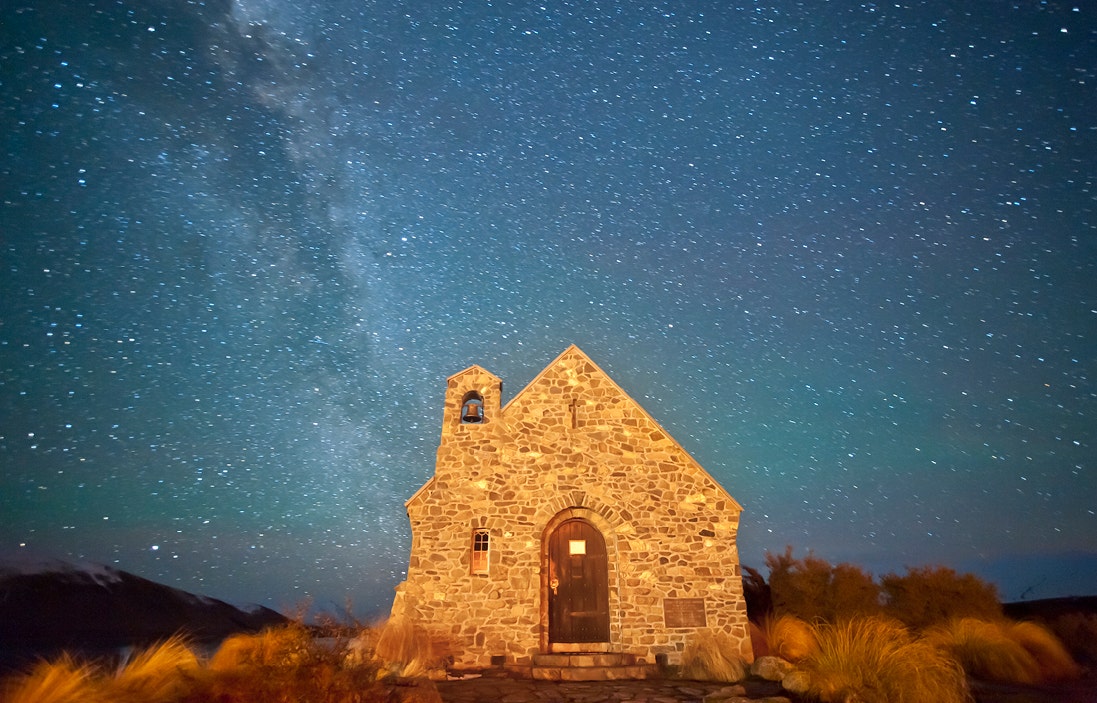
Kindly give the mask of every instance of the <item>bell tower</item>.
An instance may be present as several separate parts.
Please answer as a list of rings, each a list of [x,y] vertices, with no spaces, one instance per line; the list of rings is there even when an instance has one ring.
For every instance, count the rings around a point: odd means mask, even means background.
[[[474,432],[480,428],[489,426],[500,421],[501,397],[502,380],[479,366],[474,365],[450,377],[447,381],[442,433],[444,437],[457,433]]]

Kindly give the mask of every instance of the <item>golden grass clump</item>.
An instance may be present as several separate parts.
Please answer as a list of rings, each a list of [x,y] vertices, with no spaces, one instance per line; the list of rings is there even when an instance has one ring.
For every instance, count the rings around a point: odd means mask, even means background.
[[[0,699],[6,703],[107,703],[111,699],[103,693],[95,678],[95,670],[91,665],[77,662],[67,653],[55,660],[39,662],[28,672],[6,680],[0,691]]]
[[[734,682],[743,680],[747,674],[747,669],[739,653],[738,645],[725,633],[705,629],[699,631],[686,642],[681,661],[680,676],[685,679],[709,681]]]
[[[166,700],[180,691],[186,684],[185,675],[195,673],[200,667],[199,661],[184,637],[177,635],[137,653],[121,665],[108,687],[114,699],[127,698],[137,701],[157,701]]]
[[[763,625],[763,633],[770,654],[780,657],[791,662],[799,661],[812,652],[817,646],[815,629],[809,624],[800,618],[790,615],[782,615],[775,618],[768,618]]]
[[[974,678],[1009,683],[1032,684],[1041,681],[1041,672],[1036,660],[1018,641],[1010,636],[1008,623],[1004,621],[990,621],[973,618],[958,618],[928,629],[925,636],[928,641],[957,660],[966,672]]]
[[[1007,636],[1014,640],[1033,657],[1040,672],[1042,680],[1047,681],[1078,678],[1081,674],[1081,669],[1063,644],[1049,628],[1036,622],[1024,621],[1009,624],[1006,630]]]
[[[82,664],[67,654],[0,682],[0,700],[4,703],[190,703],[266,701],[271,703],[355,701],[359,703],[388,700],[391,692],[378,678],[376,659],[348,661],[348,642],[336,637],[316,641],[304,625],[295,623],[250,635],[238,635],[228,638],[205,667],[182,637],[173,637],[155,646],[137,652],[116,667]],[[420,628],[413,630],[412,641],[404,640],[402,652],[412,654],[412,660],[401,663],[398,673],[410,676],[431,670],[442,649]],[[421,682],[418,692],[429,698],[434,691],[430,682]],[[380,636],[363,632],[362,644],[370,647]]]
[[[389,674],[407,678],[425,676],[431,671],[442,668],[450,652],[446,642],[441,638],[434,637],[428,630],[418,623],[406,618],[391,618],[381,626],[374,645],[374,656],[381,664],[380,676]]]
[[[808,694],[825,702],[858,701],[862,703],[921,703],[928,700],[937,703],[967,703],[971,701],[963,671],[957,663],[940,650],[928,643],[916,638],[899,622],[881,617],[864,617],[831,624],[820,624],[816,631],[817,647],[798,664],[808,677]]]
[[[224,640],[208,664],[210,670],[219,671],[237,669],[243,667],[280,667],[291,666],[303,663],[309,658],[313,644],[311,635],[303,625],[292,621],[290,624],[266,629],[256,634],[235,634]]]

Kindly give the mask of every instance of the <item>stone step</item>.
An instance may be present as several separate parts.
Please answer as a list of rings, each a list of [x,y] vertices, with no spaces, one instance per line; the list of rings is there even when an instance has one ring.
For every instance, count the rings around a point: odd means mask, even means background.
[[[646,679],[649,673],[650,665],[642,664],[626,666],[555,667],[533,666],[532,671],[532,676],[535,680],[556,681],[596,681],[635,680]]]
[[[610,652],[578,652],[570,653],[535,654],[532,658],[533,666],[560,667],[622,666],[636,664],[636,656],[628,653]]]
[[[538,654],[532,657],[532,677],[537,680],[558,681],[600,681],[646,679],[653,668],[649,664],[637,663],[636,655],[625,653],[593,652]]]

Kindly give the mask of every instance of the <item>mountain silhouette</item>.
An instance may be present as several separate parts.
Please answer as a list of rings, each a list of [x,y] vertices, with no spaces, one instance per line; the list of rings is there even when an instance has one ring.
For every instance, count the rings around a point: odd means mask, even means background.
[[[196,642],[215,642],[235,632],[250,632],[286,622],[285,616],[265,607],[242,609],[219,600],[197,595],[102,565],[52,561],[33,564],[0,564],[0,658],[6,663],[65,650],[85,652],[106,652],[131,646],[147,645],[181,632]]]

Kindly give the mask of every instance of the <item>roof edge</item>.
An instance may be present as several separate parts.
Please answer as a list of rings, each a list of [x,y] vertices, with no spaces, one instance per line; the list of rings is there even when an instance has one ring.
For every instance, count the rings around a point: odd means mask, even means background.
[[[457,377],[473,371],[480,373],[486,374],[496,381],[503,382],[498,376],[477,364],[474,364],[466,368],[447,377],[447,382]]]

